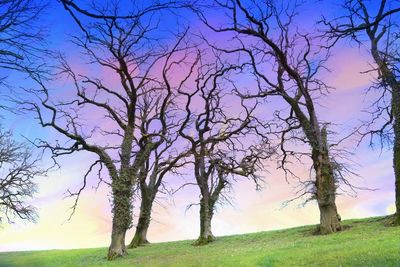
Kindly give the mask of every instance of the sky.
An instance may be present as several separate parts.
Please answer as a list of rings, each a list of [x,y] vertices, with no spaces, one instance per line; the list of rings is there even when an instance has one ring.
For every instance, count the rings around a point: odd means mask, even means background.
[[[96,188],[88,188],[83,192],[77,210],[68,222],[72,200],[64,197],[67,189],[78,189],[82,182],[82,177],[93,157],[86,153],[62,159],[61,168],[50,172],[47,177],[36,178],[40,190],[31,203],[38,208],[39,218],[36,223],[17,221],[13,224],[4,224],[0,226],[0,251],[52,249],[61,249],[108,246],[110,240],[111,226],[110,191],[105,185]],[[285,207],[283,203],[296,195],[296,180],[285,181],[283,172],[276,169],[276,163],[269,162],[262,190],[256,191],[253,182],[242,178],[235,184],[231,195],[232,205],[219,206],[213,220],[213,234],[218,236],[286,228],[307,224],[318,224],[319,215],[316,203],[312,202],[303,207],[302,201],[296,201]],[[324,74],[324,80],[335,88],[328,97],[321,100],[319,113],[324,120],[338,122],[345,130],[358,123],[365,115],[362,111],[368,104],[368,99],[363,94],[371,83],[372,77],[361,72],[369,68],[370,59],[363,47],[351,46],[347,44],[339,44],[328,64],[332,72]],[[352,181],[355,185],[370,189],[340,194],[337,199],[337,206],[342,219],[358,218],[391,214],[394,210],[394,177],[392,167],[391,151],[387,149],[372,149],[364,142],[359,146],[350,148],[354,154],[352,159],[358,163],[357,167],[358,177],[352,177]],[[196,187],[186,187],[172,196],[163,196],[158,198],[153,210],[153,214],[148,236],[149,242],[160,242],[184,239],[196,239],[199,230],[198,207],[187,210],[188,204],[198,202],[199,193]],[[51,48],[60,50],[68,54],[70,58],[77,60],[73,62],[75,67],[84,70],[87,66],[79,61],[80,55],[68,40],[79,30],[65,11],[57,3],[53,3],[42,20],[49,28],[48,44]],[[53,132],[41,129],[29,115],[5,114],[2,124],[14,130],[16,138],[26,137],[30,138],[39,137],[53,140],[59,137]],[[328,1],[317,1],[318,10],[330,10],[333,14],[337,12]],[[29,84],[29,80],[25,80],[17,74],[9,73],[11,80]],[[307,19],[317,9],[309,9],[302,17],[304,26],[310,23]],[[308,166],[295,166],[298,173],[308,176]],[[176,177],[171,177],[171,184],[183,183]],[[127,241],[133,236],[134,227],[127,233]],[[94,187],[96,181],[94,176],[89,184]],[[112,77],[104,72],[103,77]],[[138,214],[136,208],[134,216]]]

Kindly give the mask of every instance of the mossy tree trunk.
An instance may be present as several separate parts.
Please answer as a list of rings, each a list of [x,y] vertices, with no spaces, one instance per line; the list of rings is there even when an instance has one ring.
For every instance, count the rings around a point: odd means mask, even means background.
[[[332,165],[329,158],[326,128],[324,127],[321,132],[322,138],[322,146],[318,149],[314,148],[312,152],[312,158],[314,167],[316,174],[316,197],[320,213],[320,223],[318,231],[321,234],[328,234],[342,230],[341,229],[340,216],[339,216],[335,202],[336,198],[336,185]]]
[[[136,179],[132,179],[132,174],[136,173],[137,166],[131,166],[130,162],[131,158],[133,135],[133,113],[130,114],[128,126],[126,129],[121,148],[120,156],[121,162],[120,170],[118,175],[114,174],[112,177],[112,189],[113,205],[112,209],[113,215],[111,242],[108,252],[107,260],[113,260],[126,254],[125,239],[126,231],[131,227],[132,221],[132,201],[133,185]],[[135,162],[141,159],[139,155],[136,156]]]
[[[394,85],[392,88],[392,111],[393,117],[394,123],[393,121],[394,134],[393,157],[393,164],[395,176],[395,203],[396,211],[392,225],[400,225],[400,83],[394,80]]]
[[[113,189],[113,217],[112,226],[111,243],[108,252],[107,260],[112,260],[118,257],[124,256],[126,254],[125,239],[126,232],[129,228],[131,226],[132,218],[131,212],[132,210],[131,198],[132,186],[130,182],[126,180],[120,178],[113,181],[112,185]]]
[[[208,195],[201,197],[200,204],[200,233],[199,237],[195,243],[195,245],[204,245],[209,243],[213,241],[215,238],[212,232],[211,222],[213,217],[214,211],[214,204],[213,202]]]

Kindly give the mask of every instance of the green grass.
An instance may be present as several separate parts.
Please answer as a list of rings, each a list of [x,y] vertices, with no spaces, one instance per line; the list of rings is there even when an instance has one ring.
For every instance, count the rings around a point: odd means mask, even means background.
[[[221,237],[211,244],[201,247],[195,247],[190,244],[194,241],[183,241],[152,244],[129,251],[128,256],[109,263],[105,258],[107,248],[68,250],[59,250],[43,251],[0,253],[0,266],[4,267],[13,266],[147,266],[200,266],[208,267],[213,266],[360,266],[400,266],[400,227],[384,227],[382,218],[369,218],[365,219],[345,221],[346,231],[326,236],[316,236],[312,234],[316,226],[305,226],[284,230],[254,233],[250,234]]]

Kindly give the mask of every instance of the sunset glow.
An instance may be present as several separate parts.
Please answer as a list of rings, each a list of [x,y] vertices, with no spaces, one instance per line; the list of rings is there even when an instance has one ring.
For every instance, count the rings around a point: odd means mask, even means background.
[[[0,251],[11,251],[105,247],[109,246],[112,223],[111,206],[111,190],[104,182],[99,185],[96,175],[89,176],[86,187],[80,197],[76,211],[69,221],[74,198],[66,198],[66,190],[77,191],[82,185],[84,175],[92,162],[98,158],[85,151],[61,157],[60,168],[51,170],[46,177],[37,177],[39,192],[30,202],[38,209],[39,218],[36,223],[17,220],[12,224],[2,223],[0,230]],[[212,226],[214,236],[220,236],[287,228],[304,225],[318,224],[320,218],[317,204],[314,200],[303,207],[304,197],[284,205],[286,201],[295,198],[299,183],[290,176],[286,181],[284,172],[277,168],[277,161],[268,160],[266,170],[262,172],[263,181],[261,190],[256,191],[254,181],[241,178],[234,185],[230,197],[232,203],[217,206]],[[329,70],[321,73],[321,79],[333,88],[328,96],[320,98],[317,109],[322,120],[331,122],[333,130],[338,131],[338,138],[348,134],[369,116],[365,111],[373,100],[366,92],[376,75],[372,73],[365,73],[374,64],[366,46],[359,47],[340,42],[333,50],[327,65]],[[387,215],[395,212],[394,178],[391,147],[370,146],[367,138],[359,144],[357,138],[350,139],[345,143],[355,164],[354,170],[358,175],[349,178],[356,189],[343,187],[344,191],[338,191],[337,206],[342,220]],[[196,186],[188,185],[174,194],[158,194],[153,210],[148,236],[149,242],[162,242],[197,238],[199,231],[199,207],[195,205],[188,209],[188,205],[199,202],[199,190]],[[111,88],[122,90],[118,73],[104,68],[93,68],[80,50],[70,42],[72,35],[82,35],[81,29],[57,0],[53,2],[42,22],[49,27],[48,45],[64,54],[74,71],[83,75],[95,75]],[[3,113],[2,125],[12,130],[18,140],[41,138],[48,140],[66,140],[54,131],[41,128],[32,114]],[[310,16],[321,16],[318,12],[325,10],[327,17],[337,15],[335,1],[317,1],[314,6],[306,5],[308,17],[300,16],[305,21],[298,27],[316,27]],[[111,131],[118,127],[114,121],[104,120],[104,116],[95,109],[89,109],[81,116],[92,126]],[[183,22],[203,33],[213,42],[217,43],[222,40],[199,22],[194,14],[188,12],[187,17]],[[56,80],[52,85],[58,97],[68,100],[74,93],[72,80]],[[189,166],[183,176],[166,176],[167,188],[177,188],[193,177]],[[22,83],[25,88],[38,86],[22,74],[6,72],[12,84]],[[295,163],[293,169],[303,180],[309,177],[310,165]],[[134,224],[127,234],[127,243],[133,237],[139,212],[140,201],[136,198],[134,204]],[[98,134],[91,137],[93,142],[113,144],[121,140]],[[175,69],[172,80],[177,83],[187,75],[187,69]],[[52,164],[49,154],[45,154],[45,161],[41,163],[45,168]],[[237,84],[245,86],[253,86],[243,78]],[[281,105],[274,97],[270,105]],[[270,111],[265,108],[257,111],[265,114]],[[160,71],[162,67],[161,63],[155,70]],[[235,109],[233,101],[231,109]],[[172,25],[176,22],[167,21]]]

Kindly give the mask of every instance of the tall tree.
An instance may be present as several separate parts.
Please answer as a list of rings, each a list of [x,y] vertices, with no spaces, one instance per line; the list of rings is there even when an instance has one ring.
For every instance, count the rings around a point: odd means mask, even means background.
[[[107,73],[117,74],[117,80],[114,84],[106,77],[80,73],[70,66],[64,57],[60,57],[59,78],[69,80],[74,88],[61,96],[52,90],[57,84],[43,78],[40,73],[30,72],[39,87],[25,90],[36,96],[37,101],[31,100],[22,101],[26,109],[36,112],[39,123],[44,127],[52,129],[65,138],[65,142],[42,140],[36,145],[52,152],[54,158],[83,151],[94,154],[97,158],[84,176],[83,186],[75,193],[70,194],[76,197],[75,208],[80,195],[86,185],[89,174],[97,168],[106,168],[109,177],[112,195],[112,211],[113,215],[111,241],[108,253],[109,261],[126,253],[125,239],[126,231],[132,226],[132,201],[133,189],[138,180],[138,174],[152,151],[163,138],[162,134],[164,130],[144,134],[140,129],[142,125],[140,114],[146,112],[143,99],[150,96],[154,92],[158,92],[162,97],[158,106],[160,114],[164,113],[172,96],[165,82],[166,77],[160,72],[159,67],[170,70],[164,64],[176,65],[180,63],[167,60],[173,54],[179,52],[184,35],[175,36],[174,44],[166,45],[152,35],[157,30],[158,16],[146,13],[142,16],[135,16],[131,19],[105,18],[87,22],[84,35],[74,38],[73,44],[82,51],[92,67]],[[118,15],[118,6],[110,12]],[[159,120],[161,124],[167,123],[161,115]],[[95,122],[91,116],[96,116]]]
[[[252,178],[258,184],[260,177],[255,173],[262,168],[263,160],[269,157],[272,153],[268,141],[261,136],[264,142],[259,141],[257,130],[257,126],[261,127],[262,123],[253,115],[258,103],[250,104],[228,90],[230,84],[231,90],[235,88],[233,81],[228,78],[229,73],[240,72],[242,66],[222,63],[219,58],[213,63],[206,63],[202,61],[196,72],[197,76],[193,90],[189,92],[180,90],[181,94],[185,95],[187,99],[185,107],[186,115],[179,131],[180,135],[189,142],[189,151],[192,157],[194,176],[200,192],[200,235],[194,245],[204,245],[214,240],[211,224],[217,202],[222,200],[224,191],[231,186],[235,176],[239,176]]]
[[[290,165],[290,158],[300,159],[307,155],[312,161],[313,175],[312,179],[305,182],[305,190],[302,195],[311,194],[309,200],[316,199],[320,213],[320,223],[317,231],[322,234],[328,234],[342,230],[336,203],[336,193],[339,182],[343,180],[344,169],[339,166],[333,158],[333,153],[329,153],[331,146],[328,142],[328,132],[326,126],[320,121],[316,107],[318,98],[326,94],[329,87],[318,77],[329,55],[329,51],[324,50],[310,34],[303,34],[294,25],[299,6],[298,1],[266,1],[260,2],[250,1],[231,0],[223,2],[214,1],[213,5],[215,9],[226,14],[220,26],[212,22],[206,14],[200,10],[198,14],[205,24],[214,31],[220,33],[230,33],[233,38],[230,46],[219,50],[228,53],[234,53],[241,54],[247,57],[256,81],[255,89],[248,92],[241,92],[243,98],[265,98],[278,97],[290,108],[276,111],[274,115],[282,127],[280,145],[281,154],[280,167],[287,173],[293,174]],[[307,144],[311,153],[303,151],[294,151],[292,142]]]
[[[367,73],[376,73],[376,81],[369,91],[378,94],[372,95],[375,99],[370,110],[373,119],[366,123],[367,130],[360,133],[363,137],[370,136],[370,142],[372,143],[375,136],[379,136],[382,146],[387,139],[393,148],[393,165],[395,177],[395,203],[396,211],[392,221],[390,223],[394,225],[400,225],[400,56],[399,52],[400,46],[400,25],[398,22],[400,18],[400,3],[397,1],[363,1],[348,0],[343,3],[344,15],[332,20],[324,19],[320,22],[326,26],[326,35],[334,46],[340,39],[349,39],[355,43],[361,45],[366,45],[374,62],[374,68]],[[381,125],[377,130],[376,125],[380,124]]]
[[[180,164],[179,160],[187,154],[183,153],[177,153],[175,145],[179,136],[173,133],[177,125],[173,113],[174,105],[176,104],[173,100],[177,96],[172,92],[184,84],[184,79],[175,89],[167,79],[172,66],[182,64],[186,59],[187,54],[177,60],[171,58],[171,53],[167,58],[166,63],[163,67],[162,73],[163,85],[167,91],[166,98],[162,99],[159,92],[152,92],[146,95],[141,104],[142,108],[138,115],[138,128],[143,136],[150,136],[135,144],[142,148],[149,147],[149,151],[138,173],[138,186],[141,198],[140,212],[135,234],[128,247],[132,248],[148,242],[147,237],[147,232],[150,222],[152,205],[161,185],[163,185],[163,178],[167,173],[175,170]],[[118,9],[118,12],[110,12],[105,9],[98,8],[96,4],[92,3],[85,7],[83,2],[78,5],[74,1],[61,0],[60,2],[88,38],[90,34],[84,23],[84,19],[106,20],[110,21],[119,20],[137,21],[146,16],[158,16],[165,11],[176,14],[175,11],[181,9],[185,9],[191,5],[190,1],[164,1],[128,2],[124,4],[132,5],[134,12],[129,12],[125,9]],[[154,129],[155,121],[159,122],[159,129]],[[160,138],[157,141],[153,140],[156,136]],[[192,69],[189,67],[190,71],[188,74],[190,77]],[[138,23],[136,27],[142,27]]]

